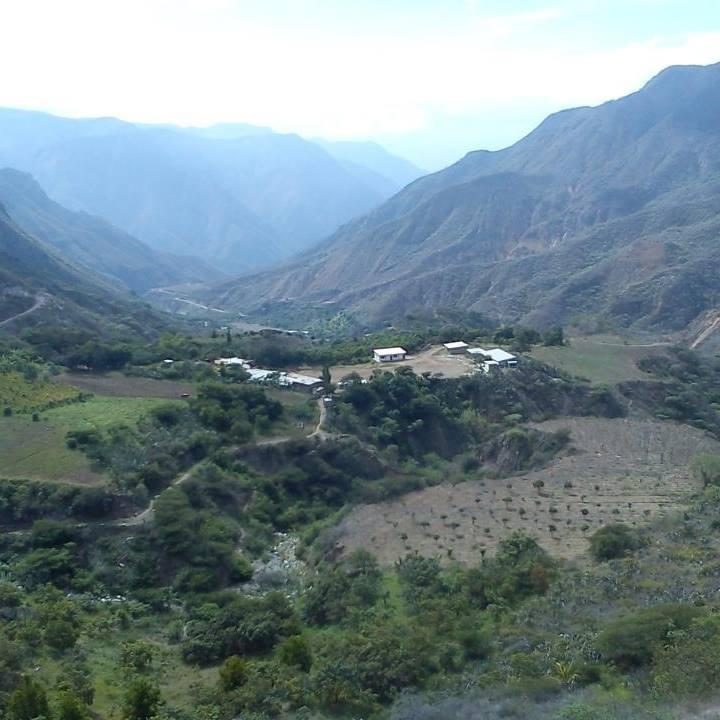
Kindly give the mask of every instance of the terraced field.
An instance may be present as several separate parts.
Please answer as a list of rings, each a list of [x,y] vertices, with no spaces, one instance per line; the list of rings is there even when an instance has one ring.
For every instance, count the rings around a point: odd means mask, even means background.
[[[534,425],[538,429],[550,431],[566,428],[570,430],[574,451],[543,469],[505,479],[475,479],[452,486],[442,485],[414,492],[398,500],[382,504],[359,506],[338,526],[338,549],[345,553],[364,546],[387,565],[410,552],[470,563],[478,562],[483,551],[491,555],[500,540],[519,528],[532,535],[554,556],[568,558],[580,557],[587,550],[587,537],[604,524],[619,521],[638,526],[674,510],[698,487],[687,469],[692,456],[701,452],[720,452],[720,443],[701,431],[689,427],[647,420],[567,418]]]

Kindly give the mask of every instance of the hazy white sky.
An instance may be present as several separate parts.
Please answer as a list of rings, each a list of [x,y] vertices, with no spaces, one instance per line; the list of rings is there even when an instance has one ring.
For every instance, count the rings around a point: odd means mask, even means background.
[[[272,126],[276,130],[330,138],[375,138],[430,170],[455,159],[469,149],[507,145],[532,128],[549,112],[578,104],[595,104],[636,89],[668,64],[720,62],[720,2],[714,0],[419,0],[0,0],[2,23],[0,105],[44,110],[71,116],[113,115],[129,120],[200,125],[233,121]]]

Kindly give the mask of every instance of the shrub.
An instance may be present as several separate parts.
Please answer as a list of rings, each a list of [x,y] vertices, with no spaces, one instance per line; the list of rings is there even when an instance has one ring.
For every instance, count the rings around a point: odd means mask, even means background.
[[[704,453],[696,456],[692,461],[690,466],[693,476],[698,480],[702,482],[704,486],[715,485],[720,485],[720,455]]]
[[[238,656],[234,655],[225,660],[219,669],[219,679],[221,688],[226,692],[228,692],[242,686],[247,681],[248,673],[247,663]]]
[[[679,633],[672,639],[676,642],[667,645],[658,651],[653,663],[653,685],[656,692],[663,695],[694,697],[702,697],[716,692],[720,685],[720,624],[716,617],[697,619],[687,632]]]
[[[613,523],[605,526],[597,530],[590,538],[590,552],[595,561],[605,561],[626,556],[639,546],[639,539],[636,532],[622,523]]]
[[[659,646],[668,640],[672,632],[688,628],[694,620],[704,614],[704,610],[694,606],[679,604],[663,604],[629,614],[609,624],[597,637],[596,647],[605,661],[613,662],[622,668],[628,668],[648,665]]]
[[[305,638],[299,635],[295,635],[287,638],[278,646],[277,653],[278,659],[282,664],[298,668],[304,672],[308,672],[312,665],[312,653],[309,644]]]

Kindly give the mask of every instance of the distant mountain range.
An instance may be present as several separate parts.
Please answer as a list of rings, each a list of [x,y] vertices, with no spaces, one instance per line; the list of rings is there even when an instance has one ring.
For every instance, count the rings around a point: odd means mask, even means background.
[[[540,326],[558,322],[679,330],[709,310],[720,307],[720,64],[704,67],[672,67],[661,73],[635,94],[600,106],[569,110],[550,116],[536,130],[505,151],[475,151],[443,171],[418,179],[375,210],[344,226],[319,246],[280,267],[223,284],[203,295],[214,305],[255,312],[279,300],[286,304],[334,303],[336,307],[349,309],[368,322],[391,320],[417,309],[456,307],[485,312],[507,321],[521,321]]]
[[[145,244],[101,219],[82,212],[73,212],[50,200],[37,183],[30,175],[9,169],[0,170],[0,200],[9,215],[23,230],[52,247],[66,259],[77,265],[93,271],[128,289],[141,294],[152,288],[181,284],[217,281],[223,277],[221,273],[196,258],[179,257],[158,253]]]
[[[73,265],[51,248],[22,230],[10,216],[4,206],[0,203],[0,331],[6,332],[48,321],[59,327],[84,328],[102,332],[116,330],[133,332],[140,335],[155,331],[167,322],[144,303],[132,298],[128,292],[89,270]]]
[[[227,124],[204,128],[136,125],[111,118],[73,120],[40,113],[0,109],[0,165],[30,173],[52,200],[69,209],[97,215],[162,253],[198,256],[226,273],[236,273],[281,260],[332,233],[341,225],[380,203],[418,175],[422,172],[373,144],[322,144],[242,124]]]

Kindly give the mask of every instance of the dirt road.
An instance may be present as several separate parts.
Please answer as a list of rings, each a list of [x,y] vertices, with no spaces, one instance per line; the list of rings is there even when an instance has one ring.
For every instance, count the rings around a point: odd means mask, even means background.
[[[7,319],[0,321],[0,327],[4,326],[33,313],[46,305],[51,296],[41,293],[36,296],[34,304],[30,308]]]
[[[130,517],[122,518],[106,523],[100,523],[105,525],[117,527],[127,527],[140,526],[152,521],[154,514],[154,507],[157,499],[161,493],[158,493],[152,498],[148,507],[139,513]],[[201,461],[190,468],[179,476],[172,482],[171,487],[176,487],[182,484],[191,477],[193,473],[203,461]]]
[[[393,371],[401,367],[410,366],[418,375],[427,372],[442,375],[447,378],[457,378],[471,373],[475,367],[471,358],[466,355],[449,355],[442,346],[434,346],[428,349],[412,355],[408,355],[405,361],[381,364],[374,362],[357,365],[338,366],[331,368],[332,380],[336,382],[349,374],[356,373],[364,378],[369,378],[372,372],[379,370]]]

